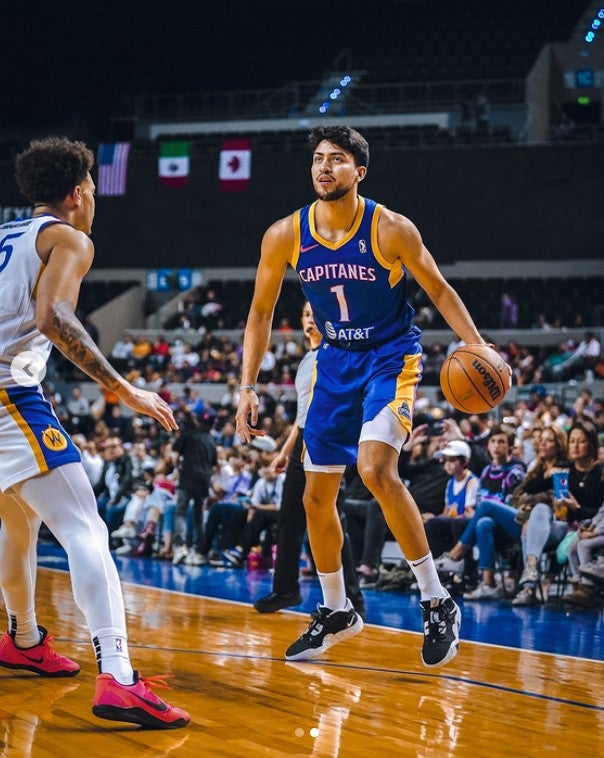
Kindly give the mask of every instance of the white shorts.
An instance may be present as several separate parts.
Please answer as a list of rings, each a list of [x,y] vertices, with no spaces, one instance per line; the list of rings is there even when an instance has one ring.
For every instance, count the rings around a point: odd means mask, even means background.
[[[362,425],[359,443],[366,441],[380,441],[394,448],[399,454],[408,435],[392,411],[387,407],[378,412],[374,419],[366,422]],[[313,464],[307,450],[305,450],[304,459],[304,470],[323,473],[343,473],[346,466],[338,465],[327,465]]]
[[[77,462],[81,461],[79,452],[59,422],[50,404],[44,397],[39,387],[20,387],[0,388],[0,491],[6,492],[15,484],[70,462]]]

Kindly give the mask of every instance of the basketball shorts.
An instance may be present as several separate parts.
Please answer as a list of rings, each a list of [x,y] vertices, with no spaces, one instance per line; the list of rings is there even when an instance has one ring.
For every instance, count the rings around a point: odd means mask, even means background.
[[[421,348],[415,334],[398,337],[384,344],[365,351],[347,351],[323,342],[318,352],[315,376],[304,434],[304,441],[310,461],[316,465],[348,465],[356,462],[362,423],[373,420],[380,410],[387,407],[395,414],[407,434],[411,433],[416,388],[421,378]]]
[[[59,422],[50,404],[42,394],[40,388],[13,387],[6,389],[0,388],[0,490],[4,492],[17,483],[67,463],[81,461],[79,452]]]

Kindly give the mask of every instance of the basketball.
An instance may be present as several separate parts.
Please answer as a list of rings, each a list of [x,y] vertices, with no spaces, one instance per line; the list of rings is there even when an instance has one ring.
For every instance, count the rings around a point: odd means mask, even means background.
[[[511,378],[509,368],[499,353],[486,345],[475,344],[462,346],[454,350],[445,360],[440,371],[440,383],[443,394],[449,403],[457,409],[466,413],[484,413],[496,407],[504,398],[511,386]]]

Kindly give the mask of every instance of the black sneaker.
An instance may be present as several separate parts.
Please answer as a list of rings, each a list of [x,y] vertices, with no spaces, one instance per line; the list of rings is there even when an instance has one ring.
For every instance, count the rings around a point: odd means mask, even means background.
[[[419,602],[422,609],[424,628],[424,641],[421,655],[423,664],[428,667],[434,667],[446,664],[455,657],[458,651],[461,616],[460,609],[450,596],[445,599],[436,597],[426,601]]]
[[[223,550],[222,555],[224,562],[225,566],[230,566],[236,568],[244,568],[244,561],[243,557],[242,552],[238,547],[232,548]]]
[[[317,658],[330,647],[339,642],[355,635],[363,629],[363,622],[360,616],[355,610],[351,602],[347,598],[346,607],[340,611],[334,611],[324,606],[317,605],[318,615],[311,622],[306,632],[288,648],[285,654],[286,660],[307,660]]]
[[[259,613],[272,613],[285,608],[300,605],[302,602],[302,598],[299,592],[289,593],[285,593],[271,592],[270,594],[254,602],[253,606]]]

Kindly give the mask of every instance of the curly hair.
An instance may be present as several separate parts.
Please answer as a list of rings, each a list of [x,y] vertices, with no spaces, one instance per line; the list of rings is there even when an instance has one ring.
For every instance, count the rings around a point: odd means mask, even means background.
[[[314,152],[318,144],[324,140],[328,141],[342,148],[354,156],[356,166],[362,166],[367,167],[369,162],[369,147],[367,142],[363,136],[353,128],[346,126],[320,126],[312,129],[308,136],[308,143],[312,152]]]
[[[16,158],[15,176],[19,189],[26,199],[32,203],[54,203],[62,201],[75,187],[83,182],[94,163],[94,156],[91,150],[82,142],[55,137],[49,137],[42,140],[35,140],[22,152]]]

